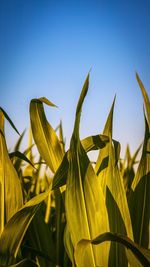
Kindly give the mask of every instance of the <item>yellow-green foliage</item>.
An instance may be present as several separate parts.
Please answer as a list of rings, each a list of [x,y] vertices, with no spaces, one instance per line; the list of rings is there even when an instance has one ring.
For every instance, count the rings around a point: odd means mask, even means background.
[[[13,152],[9,154],[6,145],[4,130],[4,117],[8,120],[14,129],[17,130],[5,111],[1,107],[0,114],[0,266],[10,266],[69,267],[127,267],[150,266],[150,147],[150,102],[146,91],[138,75],[137,79],[143,96],[145,107],[145,134],[142,153],[137,170],[133,169],[140,148],[131,156],[129,147],[127,147],[125,159],[120,161],[120,143],[113,139],[113,113],[115,102],[114,100],[102,134],[87,137],[80,141],[80,119],[83,103],[89,87],[89,74],[83,86],[77,106],[74,127],[68,151],[65,151],[65,144],[62,127],[62,123],[58,126],[59,136],[47,120],[44,110],[44,104],[55,107],[53,103],[43,97],[38,99],[32,99],[30,105],[30,115],[31,127],[28,147],[22,154],[19,150],[24,133],[20,136]],[[100,150],[95,166],[91,162],[87,153],[92,150]],[[39,152],[38,161],[33,152],[33,139]]]

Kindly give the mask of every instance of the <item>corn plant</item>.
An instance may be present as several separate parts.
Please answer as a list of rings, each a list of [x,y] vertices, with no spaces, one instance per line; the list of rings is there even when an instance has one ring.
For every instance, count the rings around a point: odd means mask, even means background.
[[[19,151],[24,132],[20,136],[14,148],[14,152],[8,153],[5,139],[4,126],[5,118],[9,121],[13,128],[18,131],[5,111],[1,107],[0,114],[0,241],[0,266],[16,266],[63,267],[127,267],[150,266],[150,193],[150,102],[146,91],[138,75],[136,76],[142,93],[145,105],[145,134],[141,158],[135,171],[134,166],[140,147],[131,158],[128,146],[124,160],[120,161],[120,143],[113,139],[113,113],[115,104],[114,100],[104,127],[103,133],[89,136],[82,140],[80,138],[80,120],[83,103],[89,88],[89,74],[83,86],[76,110],[74,126],[69,148],[65,151],[65,142],[61,123],[55,131],[47,120],[44,109],[44,103],[53,108],[57,106],[44,97],[37,99],[32,99],[30,103],[30,117],[31,127],[28,147],[23,154]],[[95,167],[90,160],[87,153],[92,150],[98,150],[99,152]],[[34,155],[32,135],[39,152],[39,159]],[[59,136],[56,134],[59,129]]]

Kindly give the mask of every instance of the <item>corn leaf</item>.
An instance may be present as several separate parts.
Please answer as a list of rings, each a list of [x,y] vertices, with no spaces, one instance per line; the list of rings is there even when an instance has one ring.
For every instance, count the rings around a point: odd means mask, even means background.
[[[30,114],[31,126],[34,140],[36,144],[40,154],[52,171],[53,172],[55,173],[59,166],[62,160],[63,156],[63,152],[60,141],[59,140],[54,130],[50,124],[48,122],[45,115],[43,104],[43,102],[51,106],[55,106],[55,105],[45,98],[40,98],[38,99],[32,99],[30,105]]]
[[[138,262],[139,266],[141,266],[140,264],[142,264],[142,266],[147,267],[150,266],[150,250],[145,250],[130,239],[127,237],[123,235],[121,235],[117,233],[108,232],[106,233],[101,234],[93,240],[81,240],[77,245],[75,252],[75,259],[77,267],[81,265],[78,263],[82,262],[83,265],[83,261],[82,260],[86,251],[86,247],[91,243],[95,245],[97,245],[107,241],[112,241],[116,243],[122,244],[127,250],[127,254],[128,252],[128,250],[133,253],[136,258],[136,262],[135,260],[132,256],[132,259],[130,254],[130,259],[132,266],[133,267],[137,267],[136,263]]]
[[[92,166],[80,141],[79,136],[79,127],[81,111],[83,102],[86,94],[88,90],[89,82],[89,75],[88,75],[83,87],[79,100],[76,111],[76,116],[75,120],[74,129],[71,140],[69,153],[68,158],[69,162],[69,166],[66,189],[65,198],[65,203],[67,223],[70,234],[73,247],[76,247],[77,244],[81,239],[86,238],[93,239],[96,235],[100,229],[101,233],[105,231],[105,229],[109,229],[107,213],[103,195],[98,177],[96,176]],[[88,266],[107,266],[108,258],[108,251],[109,247],[106,243],[99,251],[99,247],[95,248],[90,244],[86,251],[86,256],[84,259],[84,264],[80,265],[81,267]]]
[[[126,230],[127,234],[131,239],[133,238],[132,227],[128,205],[125,190],[123,184],[123,180],[122,180],[119,172],[118,165],[115,165],[115,154],[114,149],[111,142],[110,141],[109,148],[109,163],[107,176],[106,185],[107,189],[109,189],[118,207],[124,223]],[[114,221],[114,218],[112,210],[113,208],[113,204],[111,208],[111,204],[110,202],[107,206],[107,210],[108,208],[112,213],[112,216],[112,217]],[[120,223],[119,220],[117,222],[117,218],[115,218],[115,224]],[[107,201],[107,192],[106,194],[106,203]]]
[[[65,153],[65,141],[63,132],[62,121],[60,121],[59,128],[59,138],[62,148],[64,155]]]
[[[14,157],[16,157],[28,163],[34,168],[35,168],[35,167],[31,161],[22,153],[20,151],[17,151],[9,153],[10,160],[11,159]]]
[[[23,260],[17,263],[10,266],[8,267],[28,267],[26,266],[31,267],[38,267],[38,266],[34,261],[27,259],[23,259]],[[1,267],[3,267],[2,265]]]
[[[143,95],[147,117],[145,117],[145,134],[143,147],[141,159],[139,164],[138,169],[132,184],[132,191],[129,197],[129,205],[131,214],[134,236],[135,242],[144,247],[147,248],[149,247],[150,239],[150,204],[149,206],[150,200],[150,193],[149,195],[150,189],[150,154],[146,152],[150,150],[150,104],[148,96],[144,87],[138,76],[137,77],[138,81]]]
[[[44,222],[44,217],[45,203],[43,203],[37,211],[27,231],[25,238],[25,243],[23,246],[23,251],[25,251],[38,258],[38,261],[41,267],[47,267],[47,265],[54,266],[55,266],[56,260],[56,255],[54,242],[53,233],[49,226],[49,225]]]
[[[112,130],[113,114],[115,99],[114,100],[106,122],[104,129],[103,134],[108,135],[111,141],[100,151],[98,159],[96,163],[95,170],[101,183],[103,190],[105,198],[109,219],[110,231],[117,232],[124,234],[128,234],[131,239],[133,239],[132,227],[129,210],[124,187],[118,168],[117,162],[119,158],[120,149],[120,145],[116,141],[113,145],[112,141]],[[109,266],[127,266],[127,260],[124,248],[119,244],[115,244],[111,243],[110,253]]]
[[[56,218],[55,222],[56,232],[56,238],[55,242],[56,248],[56,265],[61,266],[63,265],[64,241],[63,243],[64,229],[66,223],[65,216],[65,210],[64,203],[63,194],[60,193],[60,189],[59,188],[54,190],[55,199],[56,211]]]
[[[3,113],[4,117],[5,117],[12,127],[17,133],[18,134],[20,135],[19,131],[17,129],[12,121],[6,112],[0,107],[0,112]]]
[[[117,232],[121,234],[128,235],[132,240],[133,238],[132,227],[130,215],[124,187],[118,168],[118,165],[115,164],[115,154],[114,149],[111,142],[110,141],[109,148],[109,162],[106,175],[106,182],[105,180],[106,186],[106,203],[109,219],[110,231],[113,232]],[[113,265],[117,267],[122,266],[127,266],[127,260],[124,247],[123,247],[119,244],[117,244],[111,243],[110,256],[110,261],[109,266]]]
[[[1,234],[3,230],[5,225],[8,221],[20,208],[23,204],[23,199],[21,185],[16,171],[9,157],[6,144],[4,133],[4,116],[2,111],[0,111],[0,234]]]
[[[74,249],[71,239],[71,237],[68,227],[67,223],[65,228],[64,235],[64,243],[67,254],[72,263],[71,267],[72,265],[72,267],[76,267],[74,257]]]
[[[75,253],[75,258],[77,266],[78,267],[78,260],[79,262],[81,257],[82,259],[86,250],[85,249],[88,244],[91,243],[95,245],[108,241],[111,241],[116,242],[121,244],[127,248],[127,250],[129,250],[136,256],[138,263],[141,263],[142,265],[142,266],[146,267],[150,266],[150,252],[149,250],[145,250],[138,245],[130,239],[128,237],[121,235],[117,233],[108,232],[100,235],[93,240],[81,240],[78,244]],[[132,263],[133,264],[132,267],[137,267],[137,265],[134,265],[134,259]]]
[[[139,267],[143,267],[143,266],[136,257],[130,249],[126,249],[126,253],[128,261],[130,265],[130,266],[135,267],[133,266]]]
[[[40,206],[42,201],[47,197],[50,191],[50,188],[47,192],[39,194],[39,195],[33,198],[24,205],[20,210],[15,213],[7,223],[1,235],[0,240],[0,265],[9,264],[13,263],[15,258],[16,258],[23,239],[26,232],[33,218]]]
[[[145,105],[145,106],[147,117],[149,128],[150,130],[150,101],[146,90],[141,80],[140,79],[139,75],[136,73],[136,77],[142,93]]]
[[[85,151],[88,152],[92,150],[95,150],[100,149],[106,146],[106,145],[109,141],[109,137],[108,137],[104,135],[96,135],[94,136],[89,136],[82,140],[81,143]],[[64,156],[62,161],[57,171],[54,176],[53,181],[52,189],[53,189],[57,188],[66,184],[67,177],[68,173],[69,166],[68,157],[68,151],[67,151]]]
[[[129,204],[131,216],[134,235],[135,242],[144,247],[147,248],[149,247],[150,237],[150,232],[149,228],[150,220],[150,193],[149,195],[150,189],[150,154],[146,153],[147,149],[150,149],[150,132],[148,126],[148,124],[145,117],[145,120],[146,128],[145,135],[143,149],[142,155],[137,172],[133,181],[131,189],[132,189],[129,196]]]
[[[95,171],[99,178],[101,182],[104,193],[105,193],[106,187],[105,180],[106,182],[106,174],[107,170],[106,169],[108,165],[109,153],[109,148],[108,143],[99,153],[99,154],[95,167]],[[109,113],[105,126],[103,132],[104,135],[109,136],[112,138],[112,132],[113,116],[115,101],[115,97]]]
[[[88,152],[92,150],[96,150],[104,148],[109,141],[109,137],[104,135],[94,135],[96,136],[91,136],[87,137],[81,141],[83,147],[86,152]]]
[[[14,148],[14,151],[18,151],[20,148],[21,143],[23,139],[25,133],[25,129],[20,136]]]

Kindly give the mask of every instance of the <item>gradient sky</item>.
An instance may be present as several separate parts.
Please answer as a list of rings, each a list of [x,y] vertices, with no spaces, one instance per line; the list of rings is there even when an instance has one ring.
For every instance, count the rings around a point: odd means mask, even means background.
[[[92,68],[90,75],[90,88],[83,107],[81,123],[81,138],[89,135],[101,133],[115,94],[117,95],[114,117],[114,133],[113,137],[121,142],[123,153],[127,143],[130,143],[132,153],[142,141],[144,132],[143,101],[135,76],[135,71],[138,72],[149,94],[150,91],[150,1],[142,0],[138,1],[130,0],[123,1],[117,0],[64,1],[48,0],[0,0],[0,104],[11,118],[20,132],[29,127],[29,104],[31,99],[45,96],[57,105],[59,109],[45,107],[47,117],[53,127],[57,126],[61,118],[63,122],[64,130],[68,146],[73,127],[76,104],[87,73]],[[12,148],[18,136],[6,123],[6,133],[8,146]],[[27,135],[23,144],[27,146]]]

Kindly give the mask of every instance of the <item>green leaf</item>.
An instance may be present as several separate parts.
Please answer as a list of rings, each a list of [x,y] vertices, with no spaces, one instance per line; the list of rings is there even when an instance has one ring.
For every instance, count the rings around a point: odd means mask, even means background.
[[[20,134],[12,121],[6,112],[0,107],[0,111],[2,112],[4,116],[10,124],[15,131],[20,135]]]
[[[43,102],[47,104],[49,103],[50,106],[55,106],[51,102],[44,98],[45,99],[41,98],[39,99],[35,99],[31,100],[30,107],[30,114],[31,126],[34,140],[36,144],[40,154],[52,171],[53,172],[55,173],[59,166],[63,158],[63,152],[60,141],[59,140],[54,130],[50,124],[48,122],[45,115],[43,104]]]
[[[57,171],[54,176],[53,181],[52,189],[55,189],[66,184],[66,180],[67,180],[69,166],[68,157],[68,151],[67,151],[64,156],[62,161]],[[81,141],[81,143],[85,151],[88,152],[92,150],[100,149],[104,147],[109,141],[109,137],[102,135],[94,135],[96,136],[91,136],[87,137]]]
[[[100,152],[96,163],[95,170],[97,174],[101,184],[104,194],[108,213],[109,219],[110,231],[115,231],[123,234],[127,233],[130,238],[133,239],[132,226],[127,202],[126,195],[122,179],[119,172],[117,163],[119,158],[120,149],[120,145],[117,141],[112,143],[112,134],[113,114],[115,99],[114,100],[106,122],[103,133],[104,134],[109,136],[110,141]],[[110,255],[112,255],[111,260],[109,258],[109,266],[123,266],[127,266],[127,260],[124,248],[117,244],[112,244],[111,242]]]
[[[110,141],[109,146],[109,160],[108,167],[106,170],[105,182],[105,186],[106,190],[105,195],[106,204],[109,218],[110,231],[113,232],[117,232],[121,234],[128,235],[132,240],[133,238],[132,227],[130,215],[127,201],[126,194],[123,183],[123,181],[121,178],[120,173],[118,169],[118,165],[115,164],[115,153],[114,148],[111,141]],[[127,266],[127,261],[125,251],[125,249],[118,244],[111,244],[110,255],[112,255],[110,261],[109,266],[113,265],[117,267],[122,266]]]
[[[23,204],[23,198],[22,193],[21,184],[16,171],[9,157],[6,144],[4,133],[4,115],[2,111],[0,111],[0,234],[1,234],[3,230],[5,225],[8,221],[20,208]]]
[[[48,105],[49,106],[53,107],[57,107],[55,104],[50,101],[45,97],[42,97],[38,99],[39,101]]]
[[[47,197],[50,191],[50,188],[47,192],[39,194],[39,195],[33,198],[24,205],[20,210],[15,213],[7,223],[0,237],[0,265],[9,264],[13,263],[17,255],[23,239],[28,228],[31,222],[40,206],[42,201]]]
[[[52,190],[53,190],[66,184],[66,182],[68,174],[69,165],[68,158],[68,152],[66,152],[60,165],[53,178],[52,186]]]
[[[22,153],[20,151],[17,151],[9,153],[10,159],[13,159],[11,158],[16,157],[28,163],[34,168],[35,168],[35,167],[31,161]]]
[[[54,192],[55,197],[56,219],[56,239],[55,243],[56,255],[56,265],[61,266],[63,265],[64,244],[63,239],[64,233],[64,229],[66,222],[65,218],[65,214],[64,201],[63,196],[60,191],[60,189],[55,189]]]
[[[141,80],[140,79],[140,78],[136,72],[136,77],[142,93],[145,105],[147,116],[147,117],[149,128],[150,130],[150,101],[146,90],[145,89],[145,88]]]
[[[26,253],[29,252],[32,256],[36,256],[38,259],[38,261],[42,267],[47,267],[47,265],[49,265],[54,267],[56,262],[56,258],[55,245],[52,231],[48,224],[44,222],[45,204],[46,203],[43,203],[38,210],[35,215],[27,231],[25,238],[25,244],[23,244],[22,248]]]
[[[83,87],[79,100],[77,107],[73,134],[71,139],[70,148],[68,155],[69,167],[66,187],[65,200],[66,216],[67,220],[68,230],[70,232],[71,240],[74,248],[75,248],[80,239],[87,238],[92,239],[97,235],[100,228],[102,233],[105,229],[109,229],[108,222],[107,212],[102,191],[98,177],[96,176],[92,166],[81,144],[79,137],[79,127],[81,111],[83,102],[87,92],[89,83],[89,75],[88,75]],[[108,258],[108,253],[109,245],[105,244],[103,248],[94,248],[90,244],[86,251],[86,258],[84,258],[84,263],[81,267],[88,266],[92,267],[99,266],[107,266]]]
[[[129,210],[127,200],[125,191],[123,183],[123,181],[121,178],[120,173],[118,167],[118,165],[115,165],[115,154],[114,149],[111,142],[109,144],[109,163],[107,171],[106,180],[106,189],[107,187],[110,191],[118,207],[125,226],[127,234],[132,240],[133,238],[132,227]],[[113,202],[111,207],[111,202],[107,205],[107,209],[110,210],[112,218],[112,220],[114,220],[113,207]],[[119,219],[115,218],[115,223],[116,225],[120,223]],[[106,193],[106,203],[107,201],[107,191]],[[112,229],[113,231],[115,230],[113,229]]]
[[[126,247],[127,249],[132,251],[132,252],[136,257],[138,261],[138,263],[141,263],[142,265],[142,266],[146,267],[150,266],[150,251],[148,250],[144,250],[130,239],[128,237],[121,235],[117,233],[106,232],[106,233],[101,234],[93,240],[80,240],[78,244],[77,245],[75,252],[75,258],[77,266],[82,266],[82,260],[86,251],[86,247],[91,243],[94,245],[98,245],[102,243],[107,241],[111,241],[119,243]],[[132,265],[133,267],[137,267],[137,265]],[[135,261],[131,262],[134,263],[134,262]],[[80,263],[80,264],[77,263],[81,262]]]
[[[94,136],[90,136],[86,138],[81,141],[83,147],[86,152],[88,152],[92,150],[96,150],[104,148],[109,141],[109,137],[104,135],[96,135]]]
[[[14,151],[18,151],[20,147],[21,143],[25,133],[25,129],[20,136],[14,148]]]
[[[38,266],[34,261],[27,259],[23,259],[23,260],[17,263],[10,266],[8,267],[28,267],[26,266],[31,267],[38,267]]]
[[[134,179],[131,187],[132,191],[129,197],[129,204],[132,221],[135,242],[136,242],[140,245],[146,248],[148,248],[150,243],[150,231],[149,227],[150,223],[150,193],[149,195],[150,189],[150,154],[146,152],[150,150],[150,124],[149,126],[150,118],[150,105],[148,97],[143,85],[142,85],[139,80],[141,90],[142,90],[143,95],[145,103],[147,114],[147,119],[145,115],[145,134],[142,154],[140,162]]]
[[[74,257],[74,249],[71,239],[71,237],[68,227],[67,223],[65,228],[64,235],[64,241],[65,249],[70,260],[71,260],[72,264],[71,266],[74,267],[76,267]]]
[[[96,163],[95,170],[96,174],[98,175],[100,180],[103,188],[103,182],[105,185],[105,181],[106,169],[108,165],[108,160],[109,152],[108,143],[99,153],[99,155]],[[113,116],[115,101],[115,97],[109,113],[105,126],[103,131],[103,135],[105,135],[112,138],[112,132]],[[105,192],[105,189],[104,190]]]
[[[129,195],[131,189],[131,185],[135,176],[135,172],[134,167],[137,162],[137,160],[136,159],[139,152],[141,148],[141,144],[135,152],[133,156],[131,156],[129,145],[127,145],[124,161],[123,159],[122,164],[121,174],[123,178],[124,185],[127,196],[128,198],[128,193]]]
[[[65,153],[65,140],[63,132],[62,121],[60,121],[59,128],[59,138],[62,148],[64,155]]]

